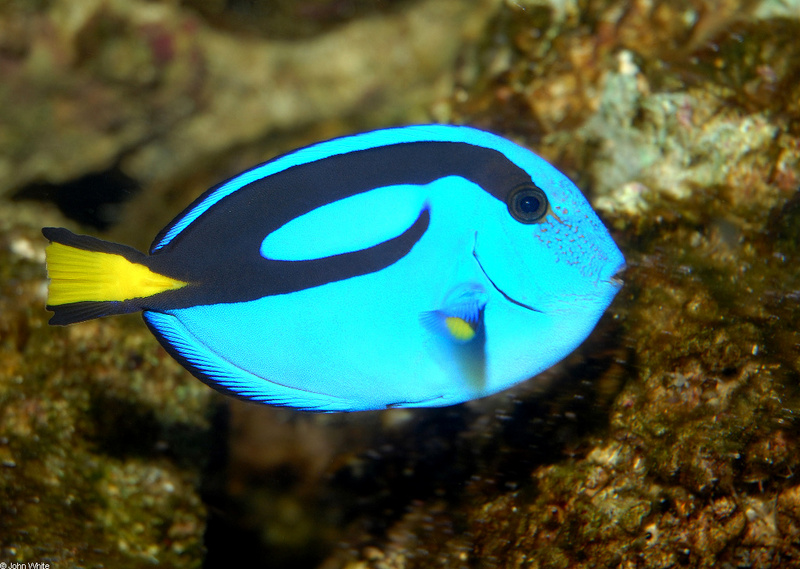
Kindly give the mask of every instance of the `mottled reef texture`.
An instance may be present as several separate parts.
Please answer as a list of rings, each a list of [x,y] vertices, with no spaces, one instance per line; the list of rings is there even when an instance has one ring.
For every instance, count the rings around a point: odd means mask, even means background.
[[[629,259],[625,287],[596,334],[613,334],[605,353],[590,341],[575,357],[596,358],[593,366],[563,369],[565,378],[579,373],[599,390],[609,376],[618,375],[623,386],[599,415],[568,414],[554,406],[551,423],[596,419],[597,424],[550,456],[525,447],[535,438],[518,438],[537,418],[520,402],[494,438],[495,452],[527,455],[533,466],[516,474],[505,492],[493,483],[510,472],[489,461],[471,473],[454,499],[432,495],[412,504],[385,532],[361,531],[324,567],[800,567],[800,427],[798,423],[800,364],[800,241],[800,41],[800,5],[785,3],[730,2],[720,3],[676,2],[627,3],[611,2],[507,2],[465,73],[453,111],[458,120],[516,134],[564,168],[589,194]]]
[[[203,188],[301,142],[333,136],[345,130],[426,118],[425,108],[435,99],[447,97],[452,88],[454,64],[463,42],[476,39],[495,0],[431,0],[395,3],[392,10],[349,13],[345,1],[341,16],[336,10],[338,2],[221,2],[197,0],[184,7],[179,2],[138,0],[44,0],[40,2],[18,1],[0,2],[0,134],[0,194],[50,195],[53,183],[70,191],[76,183],[87,199],[106,188],[109,192],[126,180],[129,187],[147,187],[139,208],[111,208],[95,213],[95,222],[106,227],[124,218],[120,233],[134,233],[144,247],[151,234],[138,235],[143,227],[157,231]],[[300,20],[319,33],[303,38],[286,37],[296,27],[285,23]],[[229,29],[237,19],[250,22],[244,29]],[[58,203],[69,208],[74,201],[62,194]],[[79,206],[70,208],[77,215],[87,215]]]
[[[100,320],[83,326],[55,329],[46,325],[48,314],[42,310],[46,289],[43,270],[44,246],[38,228],[40,223],[61,223],[63,219],[49,208],[5,204],[0,211],[0,435],[0,562],[49,563],[51,567],[140,567],[153,564],[169,567],[198,567],[202,558],[206,509],[198,494],[201,471],[215,442],[207,420],[209,391],[190,377],[145,334],[136,318]]]
[[[65,565],[137,567],[148,561],[176,567],[257,561],[257,565],[362,569],[449,567],[708,567],[741,568],[800,567],[800,89],[800,3],[793,0],[648,2],[525,0],[480,3],[332,1],[282,2],[241,15],[244,3],[204,0],[183,2],[54,1],[0,3],[0,77],[0,130],[0,184],[3,193],[57,200],[63,211],[96,181],[145,188],[125,207],[104,199],[90,218],[130,243],[145,246],[154,231],[207,184],[293,145],[355,128],[432,118],[486,127],[533,147],[564,170],[590,197],[629,260],[625,287],[589,340],[562,364],[512,392],[454,408],[325,417],[231,403],[229,420],[209,424],[222,404],[162,352],[135,316],[58,329],[45,326],[42,223],[66,223],[54,208],[4,202],[0,226],[0,561],[48,561]]]
[[[97,321],[60,330],[46,326],[43,224],[111,230],[103,234],[145,248],[158,229],[210,184],[292,147],[355,129],[427,118],[427,109],[452,91],[455,62],[464,41],[475,41],[496,1],[429,0],[418,2],[248,2],[117,0],[0,0],[0,323],[0,562],[49,562],[51,566],[122,567],[197,567],[203,562],[207,509],[200,497],[205,467],[212,495],[224,466],[226,428],[209,425],[223,399],[210,406],[211,392],[167,357],[136,316]],[[278,520],[276,539],[300,551],[308,548],[307,535]],[[277,439],[277,449],[267,449],[292,462],[294,438]],[[317,560],[327,553],[335,534],[312,549]],[[225,527],[246,525],[233,519]],[[307,436],[301,449],[312,449]]]

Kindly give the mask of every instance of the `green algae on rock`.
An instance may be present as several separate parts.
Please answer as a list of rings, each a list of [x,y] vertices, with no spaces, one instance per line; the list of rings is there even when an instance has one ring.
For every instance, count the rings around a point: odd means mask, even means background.
[[[348,425],[317,417],[270,416],[233,441],[232,494],[245,504],[242,526],[258,523],[271,553],[285,541],[284,559],[315,559],[326,551],[314,547],[343,543],[324,563],[325,569],[412,567],[766,567],[799,565],[800,489],[798,482],[800,301],[800,135],[797,1],[666,2],[508,0],[485,35],[467,52],[452,101],[435,105],[436,116],[497,130],[543,152],[583,186],[630,260],[625,288],[589,344],[544,379],[555,390],[540,394],[525,386],[513,395],[447,410],[366,416]],[[5,560],[55,560],[136,567],[156,559],[165,566],[199,566],[204,508],[194,492],[205,427],[205,388],[187,379],[148,341],[138,322],[102,323],[74,332],[42,332],[43,275],[38,237],[30,231],[44,214],[17,207],[3,225],[0,403],[0,491],[4,508],[0,531]],[[120,46],[139,37],[109,34],[108,54],[82,39],[85,67],[141,92],[164,93],[155,109],[185,127],[135,157],[139,164],[154,163],[186,138],[180,132],[210,132],[218,122],[211,118],[193,128],[174,101],[193,102],[192,64],[155,82],[140,48],[122,65]],[[27,67],[43,81],[54,62],[46,46],[29,55],[25,27],[0,35],[0,62]],[[103,166],[124,144],[104,148],[109,137],[122,142],[141,134],[101,96],[100,141],[88,146]],[[230,133],[220,147],[261,144],[260,135],[246,129]],[[176,58],[196,50],[190,26],[177,31]],[[42,115],[16,115],[10,124],[44,134]],[[34,157],[29,140],[14,137],[9,148],[20,158]],[[151,179],[164,188],[193,174],[159,172]],[[89,20],[102,29],[122,5],[108,3],[102,18]],[[14,175],[27,182],[42,164],[26,162]],[[155,47],[168,45],[158,27],[146,29]],[[272,438],[241,436],[267,424]],[[10,90],[14,102],[30,93],[18,85]],[[216,109],[231,109],[235,96],[229,92]],[[73,93],[96,93],[79,78]],[[56,152],[52,163],[67,171],[69,163]],[[81,116],[63,103],[60,118]],[[181,397],[181,405],[169,403],[167,390]],[[317,128],[341,128],[334,119]],[[28,221],[11,223],[24,210]],[[67,350],[77,340],[86,350]],[[124,109],[135,118],[141,106]],[[121,425],[118,412],[133,419]]]
[[[45,217],[57,217],[38,208],[7,204],[0,212],[0,289],[0,467],[0,556],[4,562],[65,564],[88,567],[137,567],[155,563],[165,567],[199,567],[202,559],[205,510],[197,490],[208,446],[208,390],[194,383],[150,340],[140,324],[104,322],[67,331],[47,331],[47,313],[42,310],[45,282],[39,226]]]
[[[138,0],[82,1],[54,0],[32,9],[0,9],[0,58],[4,79],[0,94],[0,120],[5,128],[0,143],[0,196],[40,180],[59,184],[118,165],[133,179],[166,192],[176,182],[195,172],[200,162],[211,160],[282,130],[357,115],[363,120],[371,113],[374,125],[391,123],[448,93],[452,66],[462,41],[477,34],[495,0],[430,0],[408,4],[405,10],[370,18],[357,18],[329,32],[297,42],[242,36],[212,28],[198,13],[173,3]]]
[[[474,482],[444,508],[436,496],[418,499],[382,538],[365,532],[351,539],[351,554],[331,557],[330,567],[631,567],[794,566],[800,564],[796,474],[798,467],[800,389],[798,263],[800,141],[796,70],[798,51],[799,18],[790,10],[769,18],[756,2],[731,2],[715,11],[710,3],[571,3],[510,1],[493,26],[495,40],[479,49],[452,106],[457,119],[513,132],[530,144],[540,143],[548,157],[575,174],[611,226],[629,261],[625,288],[612,307],[628,357],[621,360],[625,383],[608,410],[608,428],[589,431],[567,459],[531,463],[529,479],[517,478],[513,488],[503,492]],[[503,476],[485,469],[497,464],[478,459],[474,479]],[[503,429],[495,434],[497,446],[526,444]]]

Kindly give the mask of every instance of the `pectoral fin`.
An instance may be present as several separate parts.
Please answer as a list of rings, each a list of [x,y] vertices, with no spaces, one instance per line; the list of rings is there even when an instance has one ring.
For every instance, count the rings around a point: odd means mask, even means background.
[[[479,285],[472,283],[456,286],[447,296],[441,308],[421,314],[420,321],[426,329],[441,337],[460,344],[471,342],[477,337],[479,329],[482,325],[482,318],[487,296],[485,290]]]
[[[478,325],[478,321],[470,322],[458,316],[450,316],[442,311],[438,310],[423,313],[420,317],[420,321],[425,328],[440,337],[459,344],[467,343],[473,340],[476,336]]]
[[[421,325],[432,334],[434,339],[433,345],[438,359],[443,365],[452,369],[454,373],[464,381],[464,386],[478,393],[486,386],[486,370],[484,310],[487,299],[486,291],[480,285],[469,283],[455,287],[447,296],[444,303],[439,309],[422,313],[420,319]]]

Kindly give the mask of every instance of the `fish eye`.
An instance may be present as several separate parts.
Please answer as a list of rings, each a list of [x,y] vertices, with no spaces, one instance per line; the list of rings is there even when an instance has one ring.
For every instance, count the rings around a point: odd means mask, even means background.
[[[513,189],[508,196],[507,203],[509,212],[517,221],[527,224],[537,223],[545,216],[548,210],[548,201],[547,197],[543,191],[532,183],[525,183]]]

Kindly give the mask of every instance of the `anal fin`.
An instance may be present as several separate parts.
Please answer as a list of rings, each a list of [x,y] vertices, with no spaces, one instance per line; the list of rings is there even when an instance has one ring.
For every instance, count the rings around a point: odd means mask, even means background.
[[[280,406],[287,406],[309,411],[324,412],[352,411],[360,409],[352,401],[321,393],[306,391],[281,384],[255,375],[239,367],[213,351],[200,340],[173,314],[146,310],[142,312],[144,321],[168,353],[199,379],[217,391],[245,400]]]

